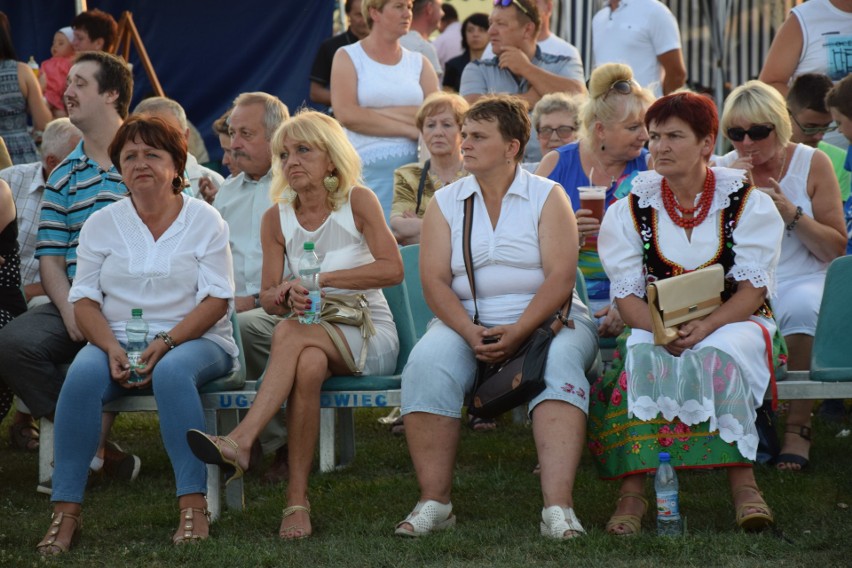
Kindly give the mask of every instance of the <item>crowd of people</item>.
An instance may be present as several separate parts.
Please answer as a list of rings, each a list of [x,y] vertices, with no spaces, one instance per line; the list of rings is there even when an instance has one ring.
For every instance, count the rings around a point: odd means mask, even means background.
[[[543,390],[527,403],[541,479],[541,535],[562,541],[586,532],[574,507],[573,486],[583,448],[589,448],[601,478],[620,480],[619,496],[605,530],[612,535],[637,535],[648,506],[644,480],[663,449],[677,468],[726,467],[738,527],[761,532],[776,522],[754,476],[759,450],[757,413],[768,394],[776,365],[808,370],[827,265],[852,249],[852,153],[852,65],[824,55],[852,35],[852,0],[812,0],[792,11],[777,37],[760,78],[733,88],[720,113],[711,99],[684,89],[686,74],[676,20],[658,0],[607,0],[593,19],[593,58],[588,84],[578,50],[550,31],[553,0],[494,0],[492,12],[463,19],[441,0],[346,0],[350,28],[320,45],[311,73],[310,98],[327,109],[294,114],[274,93],[244,92],[213,123],[227,176],[201,164],[185,109],[175,100],[152,96],[130,110],[133,81],[127,63],[112,54],[116,20],[98,9],[82,13],[56,33],[40,84],[15,54],[8,19],[0,12],[0,131],[10,163],[0,165],[0,421],[14,405],[10,441],[22,450],[37,450],[39,418],[56,423],[54,477],[38,486],[55,504],[50,527],[36,549],[45,556],[68,552],[81,530],[84,490],[93,474],[134,481],[142,462],[110,439],[114,416],[102,406],[132,390],[150,389],[157,402],[162,439],[173,468],[180,520],[172,539],[176,545],[209,538],[205,463],[219,465],[230,481],[257,467],[262,454],[275,454],[265,480],[287,484],[279,536],[288,541],[313,535],[307,487],[318,436],[321,385],[329,376],[392,373],[401,347],[383,289],[403,281],[400,246],[420,243],[421,292],[435,317],[413,349],[402,374],[400,432],[404,431],[419,488],[416,506],[393,531],[414,538],[455,526],[451,496],[463,409],[480,364],[501,363],[561,307],[571,306],[547,354]],[[725,271],[723,303],[707,316],[682,324],[669,344],[656,345],[645,286],[715,264]],[[242,339],[246,378],[261,382],[254,404],[227,436],[205,434],[199,387],[238,368],[237,331]],[[303,249],[318,252],[322,295],[363,296],[370,325],[304,325],[317,300],[299,273]],[[812,404],[792,401],[775,467],[798,472],[809,464]],[[144,312],[151,340],[131,366],[125,322],[137,308]],[[600,338],[617,338],[616,355],[602,373],[597,364]],[[581,203],[581,187],[604,192],[601,212]],[[714,153],[721,134],[733,149],[722,156]],[[578,273],[586,281],[587,305],[575,288]],[[495,423],[478,420],[470,426],[489,431]]]

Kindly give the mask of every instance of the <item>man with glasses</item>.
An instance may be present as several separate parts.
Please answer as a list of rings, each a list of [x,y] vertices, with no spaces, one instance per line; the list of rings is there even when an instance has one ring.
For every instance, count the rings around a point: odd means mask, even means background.
[[[541,20],[535,0],[493,0],[494,7],[490,16],[488,33],[494,57],[470,62],[463,70],[459,93],[471,104],[484,95],[504,93],[516,95],[525,100],[530,110],[546,93],[561,92],[582,94],[586,93],[581,61],[569,56],[543,53],[537,42]],[[527,145],[527,151],[524,157],[524,162],[536,162],[542,158],[536,145]]]
[[[834,84],[827,75],[816,73],[807,73],[797,77],[791,85],[786,97],[786,101],[792,124],[792,141],[820,149],[829,156],[840,186],[842,199],[845,203],[850,198],[850,172],[845,170],[846,151],[823,140],[824,136],[837,128],[825,103],[825,97]]]

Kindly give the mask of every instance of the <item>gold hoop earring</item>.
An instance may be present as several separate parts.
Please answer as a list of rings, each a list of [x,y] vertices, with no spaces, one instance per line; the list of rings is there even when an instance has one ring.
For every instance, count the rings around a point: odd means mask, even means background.
[[[323,178],[323,185],[326,190],[330,193],[336,191],[339,187],[339,178],[333,174],[329,174]]]

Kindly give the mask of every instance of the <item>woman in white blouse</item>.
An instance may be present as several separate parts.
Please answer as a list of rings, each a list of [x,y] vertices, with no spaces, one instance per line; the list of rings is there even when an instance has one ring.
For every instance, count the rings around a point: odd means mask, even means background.
[[[519,166],[530,131],[530,120],[524,102],[512,96],[481,97],[468,111],[462,127],[464,168],[472,174],[437,191],[425,214],[421,242],[421,271],[424,295],[436,317],[410,355],[402,380],[402,412],[408,444],[420,488],[420,498],[413,512],[395,528],[398,535],[416,537],[455,525],[450,498],[462,405],[473,384],[478,362],[496,363],[515,353],[532,331],[553,316],[573,294],[579,236],[570,204],[561,186],[524,170]],[[540,465],[543,500],[540,528],[542,536],[558,539],[573,538],[585,532],[573,509],[573,485],[584,439],[589,388],[585,373],[593,364],[597,348],[597,334],[586,307],[575,296],[570,316],[575,328],[560,328],[549,349],[545,373],[546,389],[528,403]],[[474,305],[462,253],[465,199],[474,199],[471,244],[478,310],[483,325],[473,323]]]
[[[758,441],[754,421],[770,382],[774,321],[765,301],[772,292],[783,224],[770,198],[747,183],[743,171],[706,167],[714,146],[719,121],[712,100],[689,92],[665,96],[651,105],[645,117],[655,171],[641,172],[633,181],[630,195],[612,205],[603,219],[598,247],[620,313],[632,330],[626,345],[626,360],[616,359],[616,368],[593,387],[590,421],[590,448],[602,477],[622,479],[616,511],[607,524],[607,532],[617,535],[638,534],[647,504],[644,495],[645,475],[657,467],[659,452],[668,452],[676,468],[727,467],[738,525],[745,530],[762,530],[773,523],[772,513],[758,490],[752,468]],[[677,339],[665,346],[654,345],[649,307],[645,298],[646,284],[719,263],[726,273],[724,303],[709,315],[680,325]]]
[[[419,53],[407,50],[400,45],[399,39],[409,32],[412,15],[411,0],[363,0],[361,9],[370,29],[369,35],[361,41],[340,48],[334,56],[331,73],[331,101],[335,116],[346,129],[348,137],[361,158],[365,185],[373,190],[380,200],[386,220],[390,217],[393,194],[393,171],[405,164],[417,161],[417,141],[420,133],[415,123],[415,116],[425,97],[438,89],[437,75],[426,57]]]
[[[181,521],[172,541],[176,544],[207,538],[206,466],[192,455],[184,436],[187,429],[205,427],[198,387],[233,370],[238,353],[228,315],[234,292],[227,226],[214,208],[181,192],[187,184],[183,176],[187,151],[185,139],[177,129],[157,117],[130,117],[119,130],[108,151],[129,190],[129,197],[92,214],[81,231],[78,253],[77,274],[69,294],[79,328],[88,342],[72,363],[60,393],[55,416],[55,470],[53,476],[54,517],[48,533],[38,545],[40,554],[51,555],[67,552],[81,527],[81,506],[90,463],[99,443],[102,405],[132,389],[153,388],[159,412],[161,434],[175,474]],[[141,308],[149,327],[149,342],[135,369],[142,381],[131,382],[131,371],[126,351],[125,323],[134,308]]]

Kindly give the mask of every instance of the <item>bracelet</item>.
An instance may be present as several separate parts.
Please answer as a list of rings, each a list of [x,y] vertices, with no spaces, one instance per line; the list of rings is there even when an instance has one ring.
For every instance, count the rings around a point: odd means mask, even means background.
[[[166,332],[162,331],[155,335],[155,339],[161,339],[167,346],[170,350],[174,349],[177,345],[173,338]]]
[[[791,237],[791,233],[795,228],[795,227],[799,221],[803,214],[803,210],[801,206],[797,206],[794,217],[786,226],[787,235]]]

